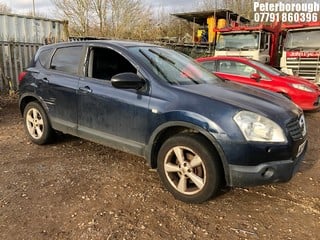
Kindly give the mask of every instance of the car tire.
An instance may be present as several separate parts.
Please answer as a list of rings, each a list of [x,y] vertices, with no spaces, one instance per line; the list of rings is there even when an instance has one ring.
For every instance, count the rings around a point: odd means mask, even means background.
[[[35,102],[32,102],[28,103],[24,110],[23,116],[24,120],[24,125],[27,133],[30,140],[35,143],[40,145],[48,143],[51,139],[53,135],[53,129],[52,129],[46,113],[45,112],[43,108],[39,103]]]
[[[161,147],[158,154],[157,163],[158,172],[161,179],[166,188],[174,195],[174,197],[184,202],[191,203],[200,203],[208,200],[218,193],[221,187],[222,170],[219,158],[216,152],[211,150],[213,146],[209,144],[207,140],[199,134],[189,133],[182,133],[174,136],[165,141]]]

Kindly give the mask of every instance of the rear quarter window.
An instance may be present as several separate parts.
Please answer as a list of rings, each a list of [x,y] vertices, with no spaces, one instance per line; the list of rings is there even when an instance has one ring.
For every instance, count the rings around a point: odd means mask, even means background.
[[[64,72],[70,74],[77,75],[78,73],[79,65],[81,61],[82,55],[82,46],[76,46],[72,47],[66,47],[58,48],[55,52],[52,59],[50,66],[50,70],[51,69]]]
[[[36,66],[40,66],[39,65],[45,68],[48,68],[49,67],[51,52],[52,54],[52,49],[46,49],[48,50],[44,50],[40,52],[37,59],[36,60]]]

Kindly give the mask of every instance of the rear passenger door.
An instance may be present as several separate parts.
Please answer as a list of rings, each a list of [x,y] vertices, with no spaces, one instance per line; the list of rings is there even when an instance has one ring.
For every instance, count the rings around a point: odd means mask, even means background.
[[[77,93],[79,82],[79,76],[81,71],[83,51],[83,45],[74,45],[72,46],[58,47],[54,52],[47,70],[43,72],[42,81],[45,89],[44,99],[48,107],[48,113],[50,116],[52,126],[56,129],[67,133],[76,134],[77,128]]]
[[[147,88],[143,90],[125,89],[118,89],[112,86],[111,81],[112,76],[119,73],[128,72],[137,73],[137,69],[133,65],[128,59],[118,52],[110,48],[104,47],[90,47],[88,50],[86,77],[80,79],[79,85],[78,128],[80,136],[120,149],[130,152],[140,154],[146,142],[149,126],[149,113],[148,109],[149,101],[149,92]]]

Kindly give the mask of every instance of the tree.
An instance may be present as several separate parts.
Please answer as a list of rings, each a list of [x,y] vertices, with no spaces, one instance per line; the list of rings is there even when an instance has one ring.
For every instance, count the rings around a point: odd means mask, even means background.
[[[148,7],[144,6],[141,0],[76,0],[72,1],[68,0],[52,0],[56,7],[69,22],[70,24],[70,32],[80,36],[86,36],[91,35],[115,38],[125,38],[142,39],[148,36],[155,36],[149,33],[154,29],[152,15],[151,11]]]
[[[174,40],[173,37],[177,37],[177,41],[182,42],[193,42],[192,36],[193,34],[193,23],[176,17],[169,14],[165,12],[162,12],[161,15],[159,13],[158,25],[157,25],[159,30],[158,32],[158,36],[164,38],[162,37],[167,37],[170,39]]]
[[[107,25],[107,13],[109,5],[109,1],[107,0],[94,0],[92,1],[91,2],[91,7],[92,7],[95,14],[97,15],[99,23],[99,31],[101,36],[103,36]]]
[[[201,0],[198,4],[198,9],[201,10],[206,10],[223,9],[227,9],[232,11],[242,16],[246,17],[250,19],[253,17],[253,4],[255,0],[231,0],[219,1],[219,2],[215,0]]]
[[[198,5],[198,9],[200,10],[227,9],[232,11],[240,15],[249,19],[253,19],[254,11],[253,13],[254,7],[254,2],[257,2],[257,0],[229,0],[219,1],[219,2],[215,0],[201,0]],[[278,0],[260,0],[259,2],[261,3],[266,2],[278,2]],[[284,0],[281,2],[292,2],[292,0]],[[294,1],[297,2],[297,0]],[[302,1],[304,0],[299,0]]]
[[[72,0],[74,1],[66,0],[52,0],[52,1],[58,9],[58,10],[62,11],[63,15],[69,20],[70,26],[77,35],[84,36],[88,36],[89,32],[89,26],[90,8],[91,4],[89,3],[93,0]]]
[[[12,11],[12,10],[7,4],[0,2],[0,13],[11,13]]]
[[[110,0],[111,19],[111,26],[112,36],[116,38],[128,38],[131,36],[141,36],[146,29],[147,23],[151,21],[150,16],[152,16],[150,10],[143,6],[142,2],[139,0]]]
[[[220,2],[222,1],[212,0],[200,0],[195,7],[200,11],[204,11],[217,9],[222,8],[223,4],[223,3]]]

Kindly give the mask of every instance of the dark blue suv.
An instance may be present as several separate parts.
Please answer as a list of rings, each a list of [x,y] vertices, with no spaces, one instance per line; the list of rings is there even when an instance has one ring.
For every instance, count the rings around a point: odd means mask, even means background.
[[[29,68],[20,74],[20,99],[19,104],[27,134],[34,143],[44,144],[51,140],[56,131],[73,135],[137,155],[145,157],[152,168],[156,168],[164,185],[176,198],[186,202],[199,203],[207,200],[218,193],[222,185],[235,186],[249,186],[289,180],[293,176],[307,149],[306,126],[302,110],[285,98],[278,94],[229,82],[225,82],[208,72],[187,56],[159,46],[141,43],[118,41],[90,41],[57,44],[44,46],[38,50]]]

